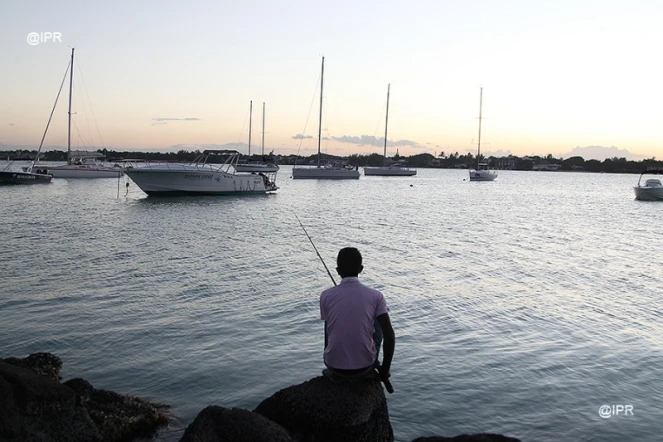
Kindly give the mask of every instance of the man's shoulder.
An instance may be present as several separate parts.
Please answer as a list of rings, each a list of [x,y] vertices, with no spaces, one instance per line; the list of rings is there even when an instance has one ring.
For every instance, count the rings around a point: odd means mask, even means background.
[[[374,288],[364,284],[360,282],[362,289],[373,294],[374,295],[379,296],[383,296],[383,294],[378,290]]]

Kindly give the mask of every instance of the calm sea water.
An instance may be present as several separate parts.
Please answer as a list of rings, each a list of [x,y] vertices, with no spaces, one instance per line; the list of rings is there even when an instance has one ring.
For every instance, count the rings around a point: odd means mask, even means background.
[[[663,430],[663,272],[661,251],[663,204],[634,201],[632,188],[638,176],[582,173],[502,172],[495,183],[469,183],[466,171],[421,169],[416,177],[362,177],[357,181],[293,181],[286,165],[279,174],[280,191],[270,196],[148,198],[133,184],[125,197],[125,180],[55,180],[49,185],[1,188],[0,358],[42,351],[54,352],[64,360],[63,377],[84,377],[96,387],[172,404],[173,424],[158,437],[162,441],[176,441],[200,410],[211,404],[252,409],[277,390],[321,374],[323,327],[319,318],[318,295],[332,283],[294,216],[298,214],[331,270],[340,247],[358,246],[365,258],[363,281],[383,291],[390,305],[397,343],[391,378],[396,391],[387,400],[397,441],[409,441],[417,436],[488,432],[504,433],[529,441],[658,441]],[[632,406],[632,413],[602,418],[598,410],[602,406]]]

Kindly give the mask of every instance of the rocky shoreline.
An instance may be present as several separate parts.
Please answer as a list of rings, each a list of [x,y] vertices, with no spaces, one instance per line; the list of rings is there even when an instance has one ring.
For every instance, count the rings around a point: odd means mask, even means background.
[[[169,423],[168,406],[93,387],[89,382],[79,378],[61,382],[62,360],[51,353],[35,353],[25,357],[0,359],[0,442],[55,441],[88,442],[129,442],[153,437],[156,432]],[[375,380],[335,385],[321,375],[301,384],[282,389],[260,403],[254,411],[210,405],[203,409],[185,431],[180,442],[384,442],[394,441],[393,431],[389,419],[386,399],[380,382]],[[415,438],[412,442],[519,442],[518,439],[496,434],[476,434],[451,437],[436,436]]]

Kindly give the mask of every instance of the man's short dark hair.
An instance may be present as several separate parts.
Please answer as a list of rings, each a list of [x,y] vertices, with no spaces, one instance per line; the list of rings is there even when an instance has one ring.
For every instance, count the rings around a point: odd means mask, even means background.
[[[340,250],[337,257],[337,271],[343,276],[358,276],[362,269],[362,256],[358,249],[353,247],[347,247]]]

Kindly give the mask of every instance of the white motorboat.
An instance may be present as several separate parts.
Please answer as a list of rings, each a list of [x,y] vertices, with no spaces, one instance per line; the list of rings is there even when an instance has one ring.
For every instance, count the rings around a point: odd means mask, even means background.
[[[130,164],[123,169],[125,174],[131,178],[141,190],[150,195],[185,195],[189,194],[208,195],[264,194],[276,191],[278,187],[275,182],[276,178],[276,172],[261,172],[239,173],[234,169],[241,154],[234,150],[206,150],[190,163],[169,163],[151,164],[145,161],[142,166],[137,164]],[[213,163],[209,160],[219,156],[223,163]]]
[[[238,163],[235,167],[236,171],[241,172],[254,172],[259,173],[276,172],[279,170],[279,166],[273,162],[258,162],[249,160],[247,163]],[[252,102],[250,102],[249,134],[248,145],[248,156],[251,157],[251,126]],[[263,103],[263,120],[262,143],[262,152],[263,160],[265,159],[264,150],[265,107],[265,103]]]
[[[496,171],[490,170],[488,164],[480,161],[481,155],[480,156],[481,134],[482,108],[482,87],[480,90],[480,104],[479,123],[478,142],[477,165],[476,169],[469,171],[469,175],[470,181],[492,181],[496,179],[498,175]]]
[[[636,200],[647,201],[663,201],[663,186],[660,179],[647,179],[642,186],[641,182],[643,175],[654,174],[663,174],[663,169],[656,169],[654,170],[649,170],[642,173],[639,178],[637,186],[634,187],[635,197]]]
[[[322,56],[322,65],[320,87],[320,103],[319,116],[318,139],[318,150],[317,167],[293,166],[292,175],[292,179],[359,179],[360,175],[358,167],[352,167],[345,165],[321,164],[321,135],[322,121],[323,99],[324,58]]]
[[[389,107],[390,85],[388,85],[386,112],[385,126],[384,147],[384,151],[383,155],[385,164],[383,166],[375,167],[364,167],[364,175],[369,176],[412,176],[417,174],[416,169],[411,169],[403,165],[398,163],[390,165],[386,165],[387,157],[387,135],[388,119]]]
[[[71,124],[73,83],[74,61],[74,48],[72,48],[71,55],[71,60],[69,68],[69,99],[68,122],[67,161],[67,165],[53,166],[49,166],[37,164],[36,166],[57,178],[116,178],[122,175],[122,170],[120,166],[107,164],[102,161],[103,155],[97,152],[91,152],[83,151],[75,153],[71,149]]]

